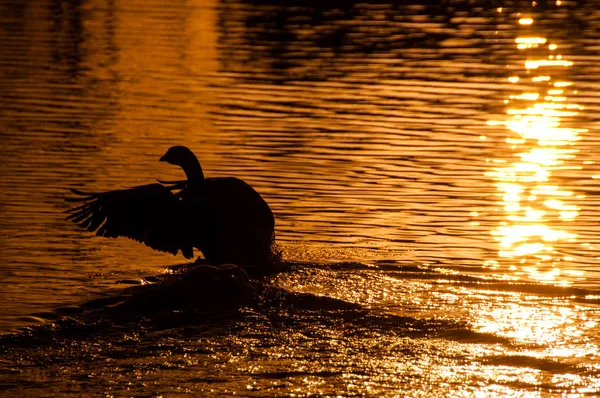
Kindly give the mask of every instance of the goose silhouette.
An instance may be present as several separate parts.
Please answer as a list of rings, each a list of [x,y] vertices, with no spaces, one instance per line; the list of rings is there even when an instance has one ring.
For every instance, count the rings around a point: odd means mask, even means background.
[[[193,258],[193,248],[200,250],[208,262],[214,265],[231,264],[249,267],[249,272],[268,272],[274,264],[273,246],[274,242],[274,216],[267,203],[249,184],[235,177],[205,178],[201,165],[194,153],[186,146],[173,146],[161,157],[160,161],[181,167],[186,175],[186,180],[168,182],[160,180],[156,183],[129,188],[102,192],[88,193],[75,189],[70,190],[77,196],[64,199],[69,202],[83,202],[67,211],[67,219],[97,235],[111,238],[126,237],[142,243],[156,250],[177,254],[180,250],[186,258]]]

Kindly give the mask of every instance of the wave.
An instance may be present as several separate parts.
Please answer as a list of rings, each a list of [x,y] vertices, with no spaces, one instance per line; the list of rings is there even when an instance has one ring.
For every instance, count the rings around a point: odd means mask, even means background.
[[[435,270],[413,266],[373,265],[357,262],[345,262],[322,264],[290,262],[285,265],[287,270],[272,278],[250,280],[240,268],[233,266],[214,267],[206,265],[194,267],[189,264],[182,264],[170,267],[166,273],[137,280],[123,280],[119,283],[134,285],[76,305],[63,306],[50,311],[36,313],[27,318],[32,322],[43,324],[24,328],[9,335],[0,336],[0,346],[9,342],[30,342],[35,339],[42,343],[52,336],[71,336],[108,327],[137,328],[143,325],[147,329],[181,327],[223,317],[235,318],[248,309],[273,318],[288,317],[309,322],[324,318],[342,320],[358,327],[369,327],[373,329],[402,331],[405,336],[426,336],[465,342],[500,344],[512,344],[510,339],[475,331],[465,322],[415,316],[400,316],[368,303],[340,298],[320,292],[295,291],[293,286],[280,282],[292,275],[301,275],[306,272],[323,271],[340,275],[350,272],[356,275],[374,273],[380,278],[391,278],[404,281],[413,280],[442,286],[449,285],[487,291],[514,292],[566,298],[593,303],[597,301],[598,292],[584,289],[500,280],[459,274],[449,274]],[[339,283],[335,278],[328,282]]]

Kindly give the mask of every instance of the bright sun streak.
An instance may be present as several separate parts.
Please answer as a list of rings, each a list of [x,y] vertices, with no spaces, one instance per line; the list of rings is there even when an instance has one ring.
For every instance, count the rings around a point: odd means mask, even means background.
[[[552,182],[553,171],[566,168],[565,161],[574,158],[578,151],[573,144],[580,139],[580,134],[588,130],[563,127],[563,119],[578,115],[582,107],[568,100],[566,88],[572,86],[571,82],[554,80],[553,75],[574,64],[556,53],[558,46],[541,37],[529,36],[515,39],[518,50],[530,50],[545,46],[550,54],[546,59],[529,59],[524,62],[524,69],[537,74],[524,77],[513,76],[508,79],[510,83],[529,81],[535,89],[530,89],[505,101],[508,105],[506,112],[509,117],[506,121],[489,121],[488,125],[503,125],[516,135],[505,140],[519,160],[509,163],[499,161],[494,163],[504,165],[486,173],[495,180],[505,218],[491,234],[499,244],[499,258],[518,260],[510,269],[519,269],[521,274],[540,281],[557,281],[562,272],[557,263],[569,258],[559,254],[553,245],[559,242],[577,242],[578,235],[565,230],[565,223],[575,220],[579,213],[579,208],[568,202],[575,194]],[[529,18],[524,18],[519,21],[521,25],[530,25],[534,22]],[[497,268],[497,262],[487,262],[493,264]]]

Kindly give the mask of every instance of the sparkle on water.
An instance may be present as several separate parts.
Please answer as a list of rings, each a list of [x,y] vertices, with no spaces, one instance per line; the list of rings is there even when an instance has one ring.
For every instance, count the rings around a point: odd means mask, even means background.
[[[37,1],[0,5],[0,83],[0,254],[4,256],[0,285],[0,331],[5,332],[40,321],[43,325],[0,337],[0,391],[15,395],[169,396],[174,394],[268,396],[590,396],[600,391],[600,279],[597,266],[599,204],[594,197],[600,176],[595,167],[598,108],[597,4],[582,2],[502,2],[493,6],[456,1],[370,2],[189,1],[184,3],[99,1],[59,2]],[[207,176],[235,175],[249,181],[267,200],[276,214],[277,239],[284,257],[294,268],[255,286],[261,293],[257,302],[229,313],[178,308],[125,310],[115,301],[138,297],[123,287],[126,282],[149,298],[157,279],[169,287],[178,274],[167,266],[182,261],[126,240],[97,238],[63,220],[67,188],[111,189],[182,177],[180,170],[156,162],[167,146],[185,143],[198,154]]]
[[[566,73],[558,68],[569,68],[574,64],[556,53],[557,44],[547,45],[547,59],[525,59],[523,76],[512,76],[507,79],[511,84],[530,80],[538,91],[509,96],[506,113],[510,117],[504,121],[489,120],[488,125],[504,125],[517,136],[505,139],[518,161],[507,162],[501,160],[502,167],[495,168],[486,174],[495,179],[502,201],[506,219],[491,233],[499,243],[499,256],[512,259],[511,269],[518,269],[537,281],[570,283],[561,279],[562,272],[568,272],[570,258],[552,245],[558,242],[578,243],[578,235],[569,231],[567,223],[576,220],[580,209],[573,198],[584,199],[585,195],[561,188],[553,178],[554,172],[571,168],[580,169],[581,165],[567,166],[564,161],[576,159],[578,151],[576,143],[587,129],[563,127],[566,121],[577,117],[583,109],[574,99],[576,92],[563,90],[573,84],[560,79]],[[542,37],[517,37],[515,41],[519,50],[532,49],[547,44],[547,39]],[[529,26],[534,23],[533,18],[521,18],[518,23]],[[571,275],[583,276],[584,271],[574,271]],[[491,260],[487,265],[496,265],[497,261]],[[529,73],[533,68],[537,74]]]

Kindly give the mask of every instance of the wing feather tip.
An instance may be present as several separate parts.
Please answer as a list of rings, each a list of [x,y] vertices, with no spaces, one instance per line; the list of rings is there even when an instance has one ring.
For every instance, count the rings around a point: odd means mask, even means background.
[[[77,195],[77,197],[66,197],[64,200],[67,202],[78,202],[91,200],[97,198],[98,194],[96,193],[86,192],[79,190],[75,188],[70,188],[71,193],[75,195]]]

